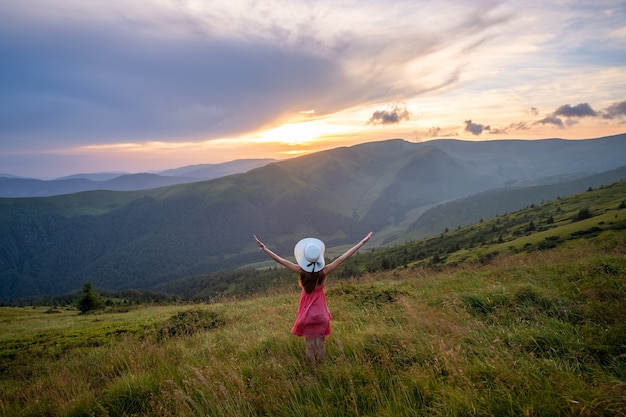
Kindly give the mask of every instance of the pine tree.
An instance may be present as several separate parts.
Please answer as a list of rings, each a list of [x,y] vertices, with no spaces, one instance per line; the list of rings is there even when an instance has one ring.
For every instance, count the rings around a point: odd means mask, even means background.
[[[82,312],[80,313],[85,313],[102,308],[104,306],[104,302],[100,296],[93,288],[91,282],[86,282],[83,286],[82,292],[81,296],[77,299],[76,304],[77,308]]]

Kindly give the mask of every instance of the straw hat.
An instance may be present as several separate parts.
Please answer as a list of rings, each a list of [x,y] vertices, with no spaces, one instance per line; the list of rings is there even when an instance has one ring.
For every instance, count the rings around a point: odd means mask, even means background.
[[[324,257],[325,245],[321,240],[314,238],[306,238],[299,241],[294,248],[294,255],[299,266],[304,270],[308,272],[312,272],[321,271],[325,265]]]

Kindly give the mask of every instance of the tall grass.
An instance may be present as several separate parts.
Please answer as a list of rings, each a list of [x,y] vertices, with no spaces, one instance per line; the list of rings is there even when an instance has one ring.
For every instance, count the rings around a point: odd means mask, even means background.
[[[486,264],[468,264],[450,269],[404,269],[337,283],[330,282],[326,291],[333,316],[333,334],[327,339],[328,361],[314,368],[305,361],[304,341],[289,334],[297,307],[297,287],[249,299],[210,304],[140,307],[125,313],[81,315],[69,308],[50,315],[46,308],[0,308],[0,413],[5,416],[256,416],[346,416],[572,415],[599,416],[626,415],[626,246],[623,234],[614,234],[601,240],[582,240],[554,250],[496,257]]]

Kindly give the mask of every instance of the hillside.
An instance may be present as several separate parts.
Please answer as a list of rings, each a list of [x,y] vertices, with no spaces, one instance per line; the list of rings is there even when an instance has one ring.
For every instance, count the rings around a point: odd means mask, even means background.
[[[522,187],[509,187],[502,189],[496,189],[441,204],[428,210],[409,226],[399,240],[404,241],[408,239],[417,239],[439,233],[447,229],[451,230],[456,228],[492,218],[502,214],[511,212],[523,207],[527,207],[603,185],[608,185],[626,178],[626,166],[618,169],[555,184],[541,185]]]
[[[333,275],[335,279],[345,279],[369,273],[427,266],[442,266],[467,262],[485,262],[497,255],[542,250],[557,247],[565,243],[607,232],[614,232],[622,237],[626,232],[626,179],[613,184],[533,205],[521,210],[497,216],[489,221],[480,221],[467,226],[445,231],[436,236],[409,241],[382,248],[364,250],[344,263]],[[281,268],[275,268],[271,260],[250,269],[241,269],[188,277],[159,285],[155,289],[187,299],[211,299],[222,296],[242,295],[254,293],[291,282],[293,278],[292,274]]]
[[[86,280],[103,289],[150,288],[184,277],[232,269],[259,261],[261,257],[250,238],[255,233],[279,253],[289,254],[295,241],[308,235],[319,236],[332,249],[352,242],[371,230],[376,232],[375,245],[382,246],[389,237],[396,238],[427,209],[438,204],[521,181],[547,181],[533,171],[550,174],[550,178],[582,176],[582,172],[572,172],[572,165],[591,173],[617,168],[614,155],[626,152],[626,140],[621,136],[591,140],[584,148],[576,141],[557,140],[520,142],[510,151],[504,141],[495,141],[464,159],[438,147],[443,143],[449,148],[473,146],[460,141],[413,143],[400,140],[383,141],[336,149],[272,164],[248,172],[213,180],[140,191],[116,192],[96,191],[44,198],[0,199],[0,231],[5,238],[0,243],[0,292],[4,301],[26,296],[60,294],[79,288]],[[532,152],[537,155],[554,152],[553,158],[542,158],[549,167],[539,170]],[[513,160],[518,165],[533,164],[534,171],[507,169]]]
[[[290,334],[298,303],[298,289],[293,279],[290,285],[263,295],[205,303],[131,306],[124,299],[110,299],[111,307],[98,314],[80,314],[72,307],[0,308],[0,394],[4,416],[82,415],[121,416],[306,416],[420,416],[439,417],[463,415],[506,416],[542,415],[621,416],[626,409],[626,351],[623,336],[626,332],[625,248],[624,229],[604,232],[568,242],[553,249],[501,255],[482,263],[469,262],[455,267],[412,267],[366,274],[359,278],[340,282],[330,277],[326,292],[333,317],[331,335],[326,341],[328,360],[315,368],[305,362],[304,341]]]

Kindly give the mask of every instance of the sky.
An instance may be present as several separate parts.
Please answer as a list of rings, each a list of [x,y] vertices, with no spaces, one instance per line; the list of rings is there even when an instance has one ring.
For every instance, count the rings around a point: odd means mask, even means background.
[[[47,179],[78,173],[109,172],[150,172],[183,166],[251,158],[284,159],[341,146],[395,138],[419,143],[438,138],[473,140],[565,138],[586,139],[626,133],[626,0],[567,1],[441,0],[287,0],[139,0],[0,0],[0,173]]]

